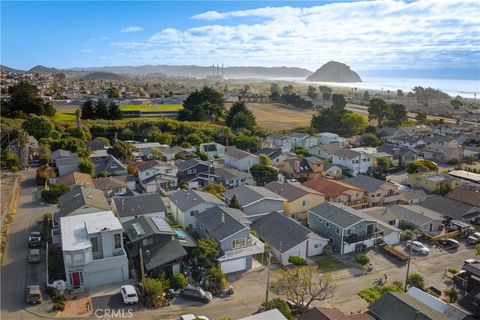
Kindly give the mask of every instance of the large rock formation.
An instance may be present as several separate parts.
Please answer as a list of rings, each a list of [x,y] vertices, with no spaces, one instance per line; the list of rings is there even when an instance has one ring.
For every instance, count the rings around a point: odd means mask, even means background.
[[[323,82],[362,82],[362,81],[358,74],[350,69],[350,67],[345,64],[334,61],[330,61],[322,66],[312,74],[306,78],[306,81]]]

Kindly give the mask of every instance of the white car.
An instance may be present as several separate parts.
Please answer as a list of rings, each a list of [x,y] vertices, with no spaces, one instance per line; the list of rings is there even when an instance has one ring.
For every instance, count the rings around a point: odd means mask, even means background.
[[[180,316],[180,320],[192,320],[196,319],[209,320],[206,316],[196,316],[192,314],[188,314]]]
[[[407,242],[407,247],[410,247],[410,244],[411,244],[412,248],[412,251],[416,252],[423,255],[428,255],[430,251],[430,249],[422,243],[418,241],[413,241],[410,243],[410,242],[411,241]]]
[[[464,260],[464,265],[469,264],[476,264],[480,262],[480,261],[477,260],[473,258],[469,258],[469,259]]]
[[[134,286],[130,285],[126,285],[122,286],[120,291],[123,299],[124,304],[134,304],[139,302],[137,301],[139,301],[137,292]]]

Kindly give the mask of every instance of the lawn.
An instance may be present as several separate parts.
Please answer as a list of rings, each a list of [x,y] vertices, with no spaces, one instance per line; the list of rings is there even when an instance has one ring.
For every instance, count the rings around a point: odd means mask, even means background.
[[[331,272],[344,269],[348,267],[341,261],[333,257],[324,257],[326,258],[321,258],[317,263],[319,267],[319,269],[323,272]]]
[[[181,105],[171,105],[165,104],[167,105],[124,105],[120,106],[120,110],[123,111],[153,111],[157,112],[158,111],[177,111],[182,109],[184,107]]]
[[[53,119],[57,121],[74,121],[76,117],[74,113],[60,113],[57,111],[54,116]]]

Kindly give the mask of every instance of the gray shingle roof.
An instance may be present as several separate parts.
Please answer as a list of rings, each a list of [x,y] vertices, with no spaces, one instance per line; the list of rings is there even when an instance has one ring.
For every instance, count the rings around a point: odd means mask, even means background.
[[[106,159],[100,158],[93,158],[91,159],[95,166],[95,171],[97,174],[101,172],[108,171],[109,171],[110,166],[114,163],[116,163],[118,167],[115,171],[123,170],[127,170],[126,166],[119,160],[112,155],[109,154],[107,158]]]
[[[113,176],[109,177],[105,177],[97,178],[93,179],[94,184],[97,189],[103,190],[105,191],[114,189],[119,188],[124,188],[128,187],[126,181],[124,181]]]
[[[445,216],[448,216],[455,219],[460,219],[469,213],[476,211],[480,211],[480,209],[470,205],[448,198],[437,195],[431,195],[425,200],[419,203],[420,207],[421,206],[440,213]]]
[[[177,160],[175,161],[175,165],[178,169],[182,171],[197,165],[200,164],[207,166],[209,166],[209,164],[207,161],[203,161],[198,159],[191,159],[187,160]]]
[[[157,267],[160,267],[170,262],[174,261],[187,255],[186,251],[178,241],[174,240],[164,245],[151,249],[144,253],[145,263],[145,268],[149,271]]]
[[[86,143],[87,147],[93,151],[102,150],[104,150],[105,146],[104,142],[100,140],[88,140],[90,141],[86,141]]]
[[[106,210],[110,210],[110,207],[105,197],[104,192],[98,189],[88,186],[80,186],[76,188],[59,197],[58,202],[60,209],[59,213],[55,213],[55,217],[58,218],[66,216],[77,209],[78,209],[85,205],[96,208],[100,209],[100,211]]]
[[[391,183],[378,179],[364,175],[358,175],[358,176],[350,178],[344,179],[344,182],[348,183],[348,184],[356,186],[366,190],[371,193],[372,193],[376,191],[382,186],[385,184],[389,184],[393,186]]]
[[[227,155],[238,160],[240,160],[252,155],[251,153],[238,149],[235,147],[228,147],[226,150],[225,155]]]
[[[222,194],[228,199],[231,199],[235,195],[241,206],[246,206],[251,204],[264,198],[266,198],[284,201],[285,199],[282,197],[263,187],[247,185],[241,185]]]
[[[361,210],[361,212],[367,214],[385,222],[393,220],[402,220],[412,224],[416,226],[421,226],[434,220],[443,220],[440,214],[436,212],[420,206],[416,205],[396,205],[389,207],[377,207],[369,208]]]
[[[266,188],[289,201],[295,200],[305,195],[310,194],[316,194],[320,195],[320,193],[314,190],[299,184],[282,183],[275,181],[267,184],[265,187]]]
[[[372,218],[367,216],[359,211],[349,207],[336,203],[323,203],[310,209],[309,211],[320,217],[333,223],[343,228],[347,228],[363,220],[372,220]]]
[[[216,206],[196,215],[197,221],[207,228],[208,235],[219,241],[220,241],[244,229],[249,229],[243,222],[247,219],[244,215],[242,211],[232,208],[220,206]],[[222,214],[223,216],[224,222],[222,222]]]
[[[181,189],[170,195],[169,196],[170,202],[176,205],[181,211],[185,211],[203,202],[207,202],[218,205],[226,205],[222,201],[213,195],[209,193],[200,191],[192,190],[183,190]]]
[[[310,229],[306,228],[296,221],[278,212],[274,211],[253,222],[251,228],[255,230],[259,237],[273,247],[281,252],[285,252],[303,242],[307,239],[309,235],[313,233]]]
[[[113,200],[119,217],[126,217],[166,211],[166,208],[163,202],[162,198],[160,194],[155,193],[153,194],[148,194],[129,197],[114,198]]]
[[[151,160],[149,161],[145,161],[141,163],[137,164],[137,168],[139,171],[143,171],[147,170],[156,166],[167,167],[173,167],[173,166],[165,162],[155,160]]]
[[[353,159],[359,156],[361,154],[356,151],[347,149],[341,149],[336,151],[333,153],[337,156],[348,159]]]
[[[61,166],[74,165],[78,165],[81,158],[79,157],[69,157],[65,158],[58,158],[56,161],[56,165],[57,167]]]
[[[215,175],[223,178],[223,180],[227,181],[231,179],[238,178],[252,178],[252,177],[250,173],[231,168],[217,168],[219,169],[215,169]]]
[[[163,218],[159,217],[139,216],[139,217],[132,219],[122,223],[124,229],[130,242],[135,242],[151,236],[155,234],[170,235],[175,235],[175,232]],[[142,231],[139,234],[137,230]]]

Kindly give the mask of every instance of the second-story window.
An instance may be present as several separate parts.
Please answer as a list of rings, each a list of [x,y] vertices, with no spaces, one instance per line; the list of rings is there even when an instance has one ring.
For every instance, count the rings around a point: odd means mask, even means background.
[[[236,239],[232,241],[232,246],[234,249],[237,248],[241,248],[245,246],[245,239],[243,238],[239,239]]]
[[[115,234],[114,233],[113,239],[114,237],[114,247],[115,249],[119,249],[122,248],[121,234],[119,233]]]
[[[95,253],[99,251],[98,240],[98,238],[96,237],[94,237],[90,239],[90,241],[92,245],[92,252]]]

